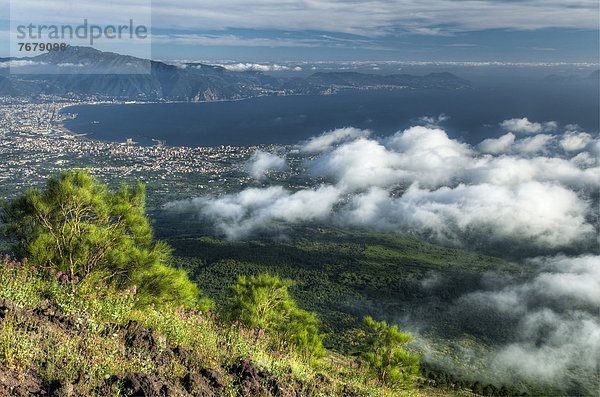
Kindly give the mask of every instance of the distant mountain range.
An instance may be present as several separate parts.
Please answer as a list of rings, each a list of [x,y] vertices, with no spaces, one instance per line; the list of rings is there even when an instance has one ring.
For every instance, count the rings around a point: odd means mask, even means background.
[[[561,75],[553,74],[544,77],[543,81],[548,82],[566,82],[583,81],[596,80],[600,80],[600,69],[593,72],[586,76],[565,75]]]
[[[255,71],[236,72],[217,66],[195,63],[175,65],[97,50],[92,48],[73,46],[64,51],[53,51],[29,58],[0,58],[0,96],[31,96],[43,94],[64,96],[146,101],[211,101],[237,99],[268,95],[332,94],[346,90],[371,89],[420,89],[424,88],[447,89],[457,89],[469,87],[467,82],[450,73],[432,73],[421,77],[405,74],[383,75],[344,72],[316,73],[305,78],[276,77]]]

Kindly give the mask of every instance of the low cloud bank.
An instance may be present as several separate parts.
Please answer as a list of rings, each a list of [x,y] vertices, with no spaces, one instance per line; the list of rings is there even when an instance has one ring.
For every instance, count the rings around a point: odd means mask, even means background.
[[[350,141],[360,138],[366,138],[372,133],[367,130],[363,130],[351,127],[346,128],[342,128],[326,132],[319,136],[311,138],[302,144],[300,148],[302,152],[311,153],[320,153],[330,149],[335,145],[343,142]]]
[[[262,72],[279,72],[290,71],[299,72],[303,69],[299,66],[289,66],[277,64],[269,64],[247,63],[230,63],[228,64],[217,64],[213,65],[222,67],[227,70],[235,72],[257,71]]]
[[[537,182],[527,182],[515,185],[499,185],[487,184],[467,185],[461,184],[453,188],[445,187],[434,190],[422,189],[413,184],[402,196],[395,198],[381,188],[372,188],[367,193],[355,195],[347,211],[338,214],[338,220],[349,226],[366,226],[389,231],[406,231],[448,244],[452,244],[458,241],[478,246],[484,238],[483,244],[508,244],[521,241],[531,246],[548,248],[565,246],[595,236],[594,227],[586,222],[585,216],[590,207],[572,191],[556,185]]]
[[[600,300],[600,256],[589,254],[574,257],[560,256],[535,258],[525,261],[537,274],[527,282],[509,281],[488,283],[492,285],[505,285],[498,288],[478,291],[459,298],[454,304],[457,311],[467,307],[472,318],[495,317],[498,324],[516,323],[509,341],[485,353],[465,350],[463,359],[476,355],[487,363],[484,374],[499,383],[530,382],[544,384],[569,393],[593,395],[597,390],[599,380],[597,375],[600,353],[600,319],[597,314]]]
[[[288,168],[285,159],[277,155],[261,151],[256,151],[249,160],[246,165],[247,170],[252,177],[259,180],[266,178],[269,171],[282,171]]]
[[[340,192],[335,186],[324,186],[314,189],[308,189],[292,192],[280,186],[275,186],[262,189],[256,188],[247,189],[237,194],[226,195],[218,199],[198,197],[187,202],[177,202],[169,204],[166,208],[173,209],[179,209],[183,206],[187,209],[194,209],[198,211],[205,217],[213,221],[217,230],[231,239],[237,239],[245,237],[258,230],[264,230],[267,226],[274,227],[276,222],[294,223],[298,222],[319,221],[327,219],[330,215],[333,207],[340,197]]]
[[[535,248],[539,254],[575,247],[589,247],[596,243],[598,208],[597,201],[600,172],[596,156],[597,140],[572,126],[562,135],[534,134],[518,139],[511,133],[485,140],[476,148],[449,137],[439,126],[414,126],[386,138],[374,139],[369,131],[352,128],[337,129],[310,139],[299,146],[299,156],[306,156],[300,169],[292,170],[315,186],[298,190],[282,187],[254,188],[221,197],[205,197],[168,204],[169,208],[190,208],[214,222],[218,231],[230,238],[243,238],[255,231],[266,230],[276,224],[311,222],[316,220],[339,225],[364,227],[403,233],[408,232],[440,242],[462,246],[475,246],[479,249],[508,245],[515,249]],[[283,171],[287,166],[284,158],[257,150],[247,164],[248,171],[254,179],[263,179],[271,170]],[[525,119],[513,119],[501,124],[530,131],[542,131],[559,128],[553,122],[533,123]],[[295,214],[293,206],[289,211],[293,216],[285,214],[284,205],[298,204],[298,200],[305,204],[302,210]],[[233,202],[238,216],[214,208],[230,208]],[[249,197],[260,198],[260,208]]]

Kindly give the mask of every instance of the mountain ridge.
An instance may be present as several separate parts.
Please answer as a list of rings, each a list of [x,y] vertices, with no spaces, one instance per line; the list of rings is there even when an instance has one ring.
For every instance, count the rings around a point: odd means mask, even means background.
[[[103,52],[93,48],[73,46],[64,51],[54,51],[28,58],[0,58],[0,95],[11,96],[52,95],[82,97],[96,97],[125,100],[150,101],[184,101],[195,102],[240,99],[259,96],[280,95],[318,95],[333,94],[345,90],[368,89],[417,89],[421,88],[456,89],[469,87],[467,82],[450,73],[433,73],[421,76],[403,74],[383,75],[349,72],[319,72],[306,77],[278,77],[255,71],[231,71],[221,66],[192,62],[176,65],[109,52]],[[1,63],[9,64],[2,68]]]

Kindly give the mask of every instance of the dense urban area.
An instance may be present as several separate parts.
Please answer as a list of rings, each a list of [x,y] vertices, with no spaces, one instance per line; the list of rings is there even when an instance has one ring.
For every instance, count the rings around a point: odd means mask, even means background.
[[[190,193],[210,192],[237,186],[230,179],[237,178],[242,185],[250,181],[243,169],[244,162],[258,147],[170,147],[159,141],[155,146],[141,146],[129,139],[122,143],[104,142],[73,133],[63,127],[64,120],[78,115],[59,111],[65,107],[96,102],[91,101],[73,100],[48,96],[34,101],[4,97],[0,97],[0,155],[3,160],[0,165],[0,198],[8,198],[24,188],[43,184],[47,176],[71,168],[89,168],[90,172],[101,179],[114,183],[138,181],[143,182],[152,190],[152,206],[179,197],[189,197]],[[261,148],[268,150],[269,146]]]

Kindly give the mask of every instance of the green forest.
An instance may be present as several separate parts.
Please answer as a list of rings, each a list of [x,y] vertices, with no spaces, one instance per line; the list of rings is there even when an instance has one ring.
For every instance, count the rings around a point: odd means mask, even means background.
[[[451,318],[440,313],[439,308],[477,283],[481,274],[490,269],[520,275],[519,269],[499,259],[421,242],[412,237],[302,226],[277,239],[267,236],[252,241],[230,242],[200,234],[201,224],[181,219],[148,218],[144,185],[109,188],[79,169],[50,177],[44,189],[29,189],[13,200],[3,203],[1,215],[4,233],[11,247],[0,263],[0,368],[4,376],[0,381],[1,395],[81,395],[308,396],[522,395],[525,389],[484,383],[466,374],[452,374],[423,360],[413,337],[397,319],[414,315],[415,304],[432,325],[426,332],[437,338],[454,338],[459,331]],[[425,295],[423,284],[435,275],[443,275],[445,284]],[[484,319],[492,328],[494,318]]]

